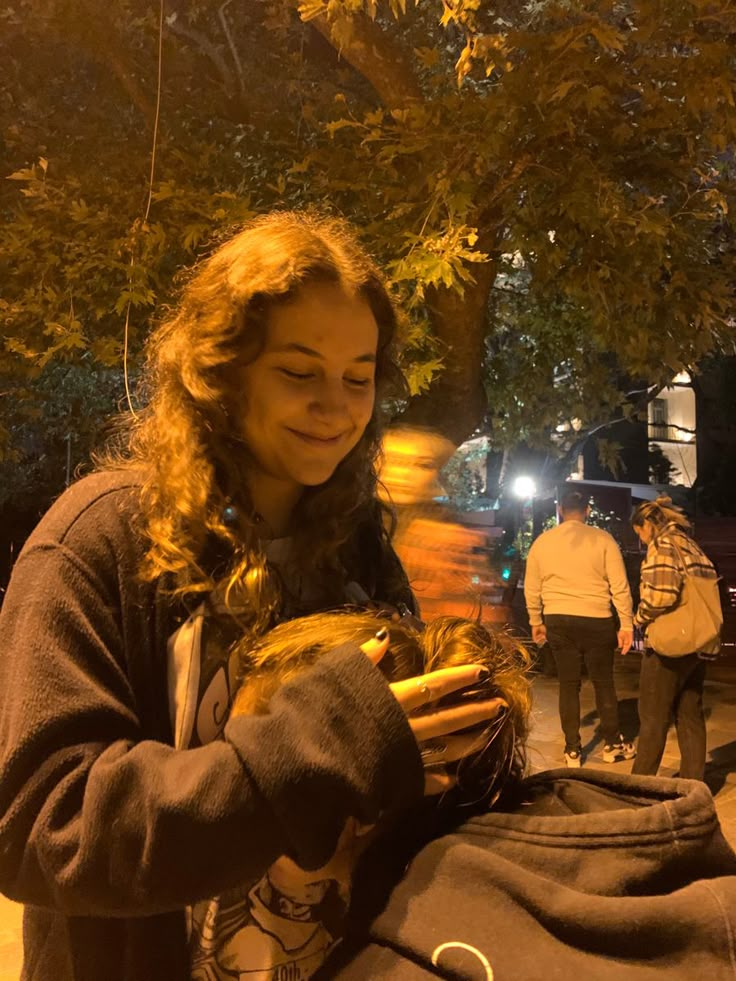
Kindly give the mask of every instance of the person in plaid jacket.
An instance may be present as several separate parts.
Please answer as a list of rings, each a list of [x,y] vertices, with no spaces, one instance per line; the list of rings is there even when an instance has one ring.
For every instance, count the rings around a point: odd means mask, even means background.
[[[695,651],[683,657],[666,657],[647,647],[642,657],[639,700],[640,731],[637,756],[631,773],[655,775],[661,763],[671,716],[674,718],[681,757],[679,776],[686,778],[703,780],[706,754],[706,729],[702,701],[707,655]],[[674,505],[669,497],[661,496],[655,500],[642,503],[632,512],[632,526],[648,550],[641,570],[640,601],[634,619],[634,625],[643,631],[658,617],[672,609],[679,601],[685,574],[718,578],[713,565],[690,536],[690,523],[682,511]]]

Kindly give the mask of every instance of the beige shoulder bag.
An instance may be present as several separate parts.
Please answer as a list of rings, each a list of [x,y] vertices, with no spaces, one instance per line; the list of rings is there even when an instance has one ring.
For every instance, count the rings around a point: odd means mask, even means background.
[[[720,636],[723,620],[717,578],[707,578],[689,573],[685,559],[677,545],[672,541],[673,546],[682,564],[683,580],[679,600],[674,608],[657,617],[647,629],[646,644],[662,656],[679,657],[695,652],[717,654],[720,649]]]

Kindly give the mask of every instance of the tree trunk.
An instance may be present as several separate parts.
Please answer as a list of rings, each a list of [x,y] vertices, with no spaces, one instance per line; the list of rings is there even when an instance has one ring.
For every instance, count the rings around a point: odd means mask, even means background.
[[[430,427],[440,432],[458,445],[471,436],[484,423],[487,401],[483,383],[484,341],[486,335],[488,298],[496,273],[496,262],[491,261],[474,266],[476,282],[466,285],[462,294],[450,289],[436,289],[427,295],[434,334],[444,347],[445,367],[426,393],[413,398],[403,419],[408,423]]]
[[[498,269],[492,260],[472,266],[476,282],[464,284],[462,293],[452,289],[436,288],[426,294],[434,334],[440,343],[445,361],[443,371],[427,393],[413,399],[404,417],[407,422],[434,428],[458,445],[470,436],[484,421],[487,401],[482,379],[488,297]],[[340,56],[369,82],[385,107],[391,109],[402,108],[424,101],[424,94],[418,78],[411,50],[363,12],[345,14],[334,9],[330,14],[314,17],[309,23],[333,45]],[[514,163],[509,176],[497,178],[494,183],[495,193],[477,218],[479,234],[478,249],[492,256],[498,246],[499,224],[495,199],[528,163],[525,158]]]

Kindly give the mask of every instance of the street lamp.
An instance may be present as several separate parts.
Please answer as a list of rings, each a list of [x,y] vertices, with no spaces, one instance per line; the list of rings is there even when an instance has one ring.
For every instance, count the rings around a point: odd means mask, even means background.
[[[517,535],[519,554],[525,559],[533,537],[533,500],[536,493],[536,482],[529,476],[522,475],[515,478],[512,485],[512,492],[518,501],[518,528]]]
[[[514,481],[512,487],[513,494],[518,498],[522,500],[527,501],[533,498],[536,492],[536,485],[534,480],[528,476],[519,476]]]

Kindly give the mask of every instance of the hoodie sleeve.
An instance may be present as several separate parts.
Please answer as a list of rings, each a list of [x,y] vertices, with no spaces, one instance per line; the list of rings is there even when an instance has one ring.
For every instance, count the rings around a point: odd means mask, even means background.
[[[266,716],[234,718],[225,727],[224,739],[197,749],[181,750],[144,736],[139,713],[141,693],[134,683],[119,595],[77,554],[59,545],[30,548],[18,561],[0,618],[3,654],[0,660],[0,889],[12,899],[77,916],[139,916],[175,909],[259,875],[278,855],[286,853],[305,868],[320,866],[330,857],[346,818],[353,816],[367,824],[422,797],[423,773],[416,743],[404,715],[381,675],[356,646],[348,645],[327,655],[312,670],[281,689]]]

